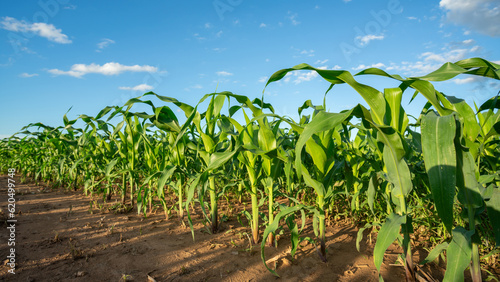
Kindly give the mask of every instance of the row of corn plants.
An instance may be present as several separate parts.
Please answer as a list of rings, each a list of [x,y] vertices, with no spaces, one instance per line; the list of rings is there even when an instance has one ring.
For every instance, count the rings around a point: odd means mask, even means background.
[[[310,99],[298,108],[299,120],[275,114],[273,106],[258,98],[254,99],[228,92],[206,94],[195,106],[151,92],[130,100],[122,106],[107,106],[95,116],[81,115],[72,121],[63,116],[63,126],[53,127],[38,123],[29,124],[15,135],[0,142],[0,171],[4,172],[13,166],[22,173],[22,178],[83,191],[86,195],[99,196],[108,202],[114,194],[121,198],[121,204],[146,216],[158,205],[163,209],[167,218],[176,209],[180,224],[189,224],[194,238],[192,214],[198,207],[210,232],[217,233],[220,229],[219,201],[224,198],[250,202],[251,210],[239,213],[247,218],[254,244],[261,244],[262,261],[266,264],[264,249],[276,245],[278,231],[287,227],[291,235],[292,258],[302,240],[317,245],[320,260],[327,261],[326,225],[333,218],[344,216],[364,225],[358,234],[358,244],[367,228],[378,233],[374,251],[374,264],[380,271],[386,249],[395,242],[402,247],[401,258],[408,282],[419,278],[417,263],[424,264],[446,254],[445,281],[463,281],[465,269],[469,268],[473,281],[482,281],[481,266],[497,264],[500,242],[500,102],[496,96],[473,108],[462,99],[437,91],[431,82],[448,80],[464,74],[500,80],[500,65],[480,58],[472,58],[444,65],[426,76],[405,78],[376,68],[366,69],[354,75],[347,71],[318,69],[306,64],[278,71],[269,78],[266,87],[282,79],[290,72],[305,70],[314,72],[331,84],[324,96],[333,95],[338,84],[347,84],[359,94],[367,106],[361,104],[337,113],[326,111],[326,103],[315,105]],[[412,258],[412,233],[423,226],[432,236],[432,248],[424,262],[414,262]],[[427,103],[412,124],[402,105],[404,92],[423,96]],[[362,76],[384,77],[396,81],[400,86],[378,90],[355,79]],[[311,239],[303,233],[307,218],[311,218],[315,237]],[[148,112],[135,112],[138,103],[148,108]],[[174,112],[184,113],[181,119]],[[278,274],[266,265],[271,273]]]

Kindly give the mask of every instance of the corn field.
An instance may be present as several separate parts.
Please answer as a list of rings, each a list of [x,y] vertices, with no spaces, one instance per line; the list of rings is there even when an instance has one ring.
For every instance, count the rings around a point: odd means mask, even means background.
[[[277,245],[279,231],[291,233],[291,256],[295,254],[300,242],[307,241],[318,248],[318,262],[326,261],[325,228],[327,222],[343,216],[359,224],[358,241],[362,240],[363,230],[378,233],[373,256],[375,265],[380,272],[385,252],[394,241],[404,250],[400,255],[408,282],[419,279],[417,265],[430,262],[440,256],[446,260],[445,281],[462,281],[468,269],[474,281],[483,281],[486,266],[498,266],[500,234],[500,102],[497,95],[480,105],[469,105],[462,99],[439,92],[431,82],[450,80],[459,75],[471,75],[500,80],[500,65],[480,58],[471,58],[443,65],[435,71],[424,76],[406,78],[371,67],[355,74],[342,70],[325,70],[302,64],[275,72],[266,83],[267,89],[291,72],[303,70],[315,72],[330,84],[325,95],[335,96],[336,84],[347,84],[359,94],[367,106],[360,104],[337,113],[327,111],[325,103],[316,105],[309,99],[298,108],[299,120],[276,114],[272,105],[261,99],[254,99],[228,92],[206,94],[195,106],[150,91],[119,106],[107,106],[94,116],[82,115],[72,121],[64,114],[62,126],[53,127],[40,123],[30,123],[13,136],[0,141],[0,171],[6,173],[14,167],[24,180],[43,181],[57,187],[80,190],[86,195],[97,196],[108,202],[112,196],[121,196],[121,204],[146,216],[159,206],[168,219],[174,213],[182,223],[190,226],[194,241],[192,213],[198,207],[204,215],[204,222],[211,233],[218,233],[222,219],[218,204],[232,200],[249,203],[249,210],[242,210],[238,215],[248,220],[253,244],[260,244],[263,264],[267,264],[263,249]],[[412,261],[412,233],[429,232],[432,249],[424,261]],[[404,93],[414,96],[422,95],[427,101],[418,117],[410,117],[401,103]],[[400,86],[379,90],[356,81],[361,76],[395,80]],[[315,237],[307,237],[302,234],[306,220],[312,220]],[[139,103],[149,111],[135,112]],[[277,272],[266,265],[269,271],[278,276]]]

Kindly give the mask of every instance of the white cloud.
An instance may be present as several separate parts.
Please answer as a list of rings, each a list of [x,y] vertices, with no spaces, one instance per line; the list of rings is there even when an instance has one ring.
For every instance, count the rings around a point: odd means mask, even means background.
[[[455,49],[448,52],[444,53],[437,54],[432,52],[426,52],[421,54],[419,58],[423,58],[425,62],[426,61],[430,62],[432,61],[440,63],[451,62],[458,61],[463,59],[467,56],[466,55],[470,50],[466,49]],[[470,49],[476,51],[476,48]]]
[[[466,77],[468,78],[458,79],[460,78],[454,79],[453,78],[453,82],[460,85],[463,84],[471,83],[472,82],[476,81],[476,77]]]
[[[358,67],[351,68],[354,70],[360,70],[370,68],[386,68],[385,64],[381,63],[374,63],[376,64],[366,65],[362,64],[357,66]]]
[[[299,53],[302,55],[310,56],[314,56],[314,52],[316,51],[312,50],[303,50]]]
[[[300,22],[296,20],[296,19],[298,15],[297,13],[292,13],[290,10],[288,13],[288,16],[289,14],[288,18],[291,22],[293,26],[301,24],[300,23]]]
[[[67,35],[63,34],[61,29],[57,29],[54,25],[50,24],[42,23],[33,23],[31,24],[23,20],[21,21],[11,17],[3,17],[0,23],[0,28],[11,31],[16,32],[28,32],[45,38],[53,42],[64,44],[72,43],[72,41],[68,39]]]
[[[0,64],[0,67],[7,67],[12,65],[14,61],[15,61],[13,57],[9,57],[6,63],[4,63]]]
[[[185,91],[190,91],[192,89],[201,89],[203,88],[200,84],[197,84],[184,88]]]
[[[225,71],[219,71],[215,73],[219,76],[232,76],[233,74],[234,73],[230,73]]]
[[[258,26],[261,28],[265,28],[267,25],[264,23],[262,23]]]
[[[470,48],[463,48],[467,45],[475,42],[473,41],[466,40],[461,42],[452,42],[442,49],[450,51],[447,51],[439,53],[431,52],[424,52],[418,56],[420,60],[413,62],[402,62],[399,64],[392,63],[385,68],[388,72],[393,70],[408,76],[418,76],[427,74],[439,68],[443,63],[450,62],[455,62],[475,55],[475,53],[481,48],[476,45]],[[466,83],[460,80],[455,83]]]
[[[469,51],[472,53],[474,53],[478,51],[481,47],[477,45],[476,45],[472,47]]]
[[[196,33],[192,35],[196,38],[196,39],[201,41],[207,39],[204,37],[200,36],[200,34],[198,33]]]
[[[410,17],[407,17],[407,19],[412,20],[418,20],[418,18],[412,16],[408,16]]]
[[[318,65],[324,65],[327,61],[328,63],[328,59],[324,59],[326,60],[321,61],[323,60],[318,60],[313,64]]]
[[[138,65],[127,66],[119,63],[114,62],[110,62],[103,65],[99,65],[93,63],[89,65],[81,64],[75,64],[71,66],[70,70],[66,71],[61,70],[57,69],[51,69],[47,71],[50,73],[56,75],[67,75],[75,77],[80,78],[85,75],[90,73],[94,73],[106,75],[117,75],[127,71],[134,72],[157,72],[158,68],[153,66],[145,65],[142,66]]]
[[[496,37],[500,36],[500,25],[498,24],[500,21],[500,0],[440,0],[440,7],[446,11],[446,17],[448,21],[456,24],[465,26],[480,33]]]
[[[219,37],[217,38],[221,37],[222,33],[223,35],[223,31],[220,31],[216,33],[216,37]]]
[[[209,23],[205,23],[204,27],[207,29],[210,29],[212,26],[212,24],[208,22]]]
[[[338,65],[336,65],[331,69],[335,70],[339,70],[343,68],[342,67]]]
[[[107,38],[105,38],[101,40],[102,41],[97,44],[98,49],[95,51],[100,52],[101,52],[101,50],[109,46],[110,45],[115,43],[115,41]]]
[[[361,46],[363,46],[369,43],[370,41],[375,40],[380,40],[384,39],[384,35],[379,35],[367,34],[369,35],[362,36],[358,36],[357,35],[356,40],[362,41],[360,42]]]
[[[70,5],[68,6],[64,6],[63,9],[70,10],[74,10],[78,7],[75,5]]]
[[[119,87],[120,90],[126,90],[141,91],[145,91],[152,90],[154,87],[147,84],[142,84],[132,87]]]
[[[293,46],[291,46],[291,49],[294,50],[297,55],[294,55],[295,58],[304,56],[311,57],[315,56],[315,50],[311,49],[309,50],[296,48]]]
[[[314,78],[318,76],[317,72],[313,71],[308,71],[306,72],[302,72],[298,73],[296,72],[293,74],[297,73],[298,74],[296,79],[294,81],[295,84],[298,84],[305,81],[310,81]]]
[[[268,78],[267,76],[262,76],[264,77],[260,77],[258,81],[259,83],[263,83],[267,82]]]
[[[23,73],[19,75],[20,77],[27,78],[38,76],[38,74],[36,73],[31,74],[27,73]]]

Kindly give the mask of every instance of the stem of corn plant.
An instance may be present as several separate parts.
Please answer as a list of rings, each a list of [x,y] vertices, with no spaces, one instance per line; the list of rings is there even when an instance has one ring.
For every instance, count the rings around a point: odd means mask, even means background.
[[[255,171],[252,169],[248,169],[251,185],[251,194],[252,216],[252,235],[253,243],[256,244],[259,242],[259,217],[258,219],[259,213],[258,206],[257,189]]]
[[[273,186],[273,180],[269,181],[269,185],[267,188],[269,194],[268,198],[269,208],[269,221],[268,225],[270,225],[272,224],[274,220],[273,207],[274,203]],[[274,232],[271,232],[267,240],[268,246],[274,246]]]
[[[479,252],[477,242],[476,244],[473,239],[472,244],[472,259],[470,271],[471,271],[472,281],[477,282],[482,281],[481,275],[480,262]],[[468,206],[467,209],[468,210],[469,228],[472,231],[476,231],[475,228],[474,209],[472,206]]]
[[[323,262],[326,262],[326,247],[325,226],[325,222],[324,201],[324,196],[318,194],[317,201],[319,208],[319,219],[318,217],[319,223],[319,230],[320,246],[321,258]]]
[[[184,181],[183,182],[183,177],[180,172],[177,176],[179,180],[178,183],[179,183],[178,190],[178,197],[179,213],[179,217],[180,221],[182,221],[184,216],[183,211],[184,213],[183,204],[183,189],[184,189],[183,185]]]
[[[218,220],[217,207],[217,194],[215,188],[215,177],[210,175],[209,180],[209,186],[210,184],[209,192],[211,204],[211,212],[212,228],[212,232],[213,234],[217,232],[218,230]]]
[[[125,204],[126,194],[127,189],[126,188],[126,175],[124,172],[122,175],[122,194],[121,192],[122,196],[122,204]]]

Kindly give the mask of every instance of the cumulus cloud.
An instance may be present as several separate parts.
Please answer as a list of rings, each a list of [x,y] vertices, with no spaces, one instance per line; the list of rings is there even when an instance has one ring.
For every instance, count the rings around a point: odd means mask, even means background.
[[[142,84],[132,87],[119,87],[120,90],[125,90],[142,91],[148,91],[153,89],[154,87],[147,84]]]
[[[259,83],[263,83],[267,82],[268,78],[267,76],[262,76],[264,77],[260,77],[258,81]]]
[[[362,64],[357,66],[358,67],[351,68],[354,70],[360,70],[370,68],[384,68],[386,67],[385,64],[381,63],[374,63],[376,64],[366,65]]]
[[[305,81],[310,81],[314,78],[318,76],[317,72],[313,71],[309,71],[307,72],[299,73],[294,81],[295,84],[298,84]]]
[[[369,35],[362,36],[358,36],[357,35],[356,40],[360,41],[361,46],[363,46],[367,45],[370,41],[375,40],[380,40],[384,39],[385,36],[384,35],[380,35],[368,34]]]
[[[197,33],[193,34],[193,35],[196,39],[201,41],[206,39],[206,38],[202,36],[198,33]]]
[[[234,74],[229,72],[223,71],[219,71],[215,73],[219,76],[231,76]]]
[[[38,74],[36,73],[31,74],[27,73],[23,73],[19,75],[20,77],[27,78],[38,76]]]
[[[477,81],[477,78],[475,77],[469,77],[465,78],[461,78],[463,79],[458,78],[453,80],[454,83],[461,85],[461,84],[465,84]]]
[[[310,57],[316,56],[315,55],[315,50],[311,49],[309,50],[296,48],[293,46],[291,46],[291,48],[295,53],[296,55],[292,56],[296,58],[305,56]]]
[[[310,57],[314,56],[314,52],[316,51],[313,50],[303,50],[299,53],[302,55],[310,56]]]
[[[23,20],[20,21],[14,18],[10,17],[3,17],[0,23],[0,28],[10,31],[15,32],[32,33],[39,36],[47,39],[50,41],[62,44],[68,44],[72,42],[67,35],[63,34],[61,29],[57,29],[54,25],[50,24],[42,23],[29,23]]]
[[[420,57],[424,59],[424,61],[430,62],[434,61],[435,62],[441,63],[458,61],[464,59],[469,51],[468,49],[455,49],[453,50],[448,51],[450,52],[441,53],[437,54],[432,52],[426,52],[421,54]],[[476,51],[476,48],[473,47],[472,52]]]
[[[261,28],[265,28],[267,25],[264,23],[262,23],[258,26]]]
[[[98,49],[95,51],[100,52],[101,52],[101,50],[109,46],[110,45],[115,43],[115,41],[107,38],[105,38],[101,40],[102,41],[97,44]]]
[[[189,91],[193,89],[202,89],[203,87],[203,86],[199,84],[197,84],[184,88],[185,91]]]
[[[326,60],[318,60],[313,64],[318,65],[323,65],[327,63],[328,61],[328,59],[324,59]]]
[[[99,65],[93,63],[89,65],[83,64],[75,64],[67,71],[56,69],[51,69],[47,71],[50,73],[56,75],[67,75],[75,77],[80,78],[85,75],[90,73],[94,73],[106,75],[117,75],[127,71],[132,72],[156,72],[159,70],[157,68],[152,66],[146,65],[141,66],[139,65],[135,65],[129,66],[114,62],[110,62],[103,65]]]
[[[446,17],[448,21],[471,29],[483,34],[495,37],[500,36],[500,25],[498,24],[500,21],[500,0],[440,0],[440,7],[446,11]]]
[[[291,22],[291,24],[295,26],[301,24],[299,23],[301,22],[297,21],[297,18],[298,14],[296,13],[292,13],[290,10],[288,13],[288,18]]]

